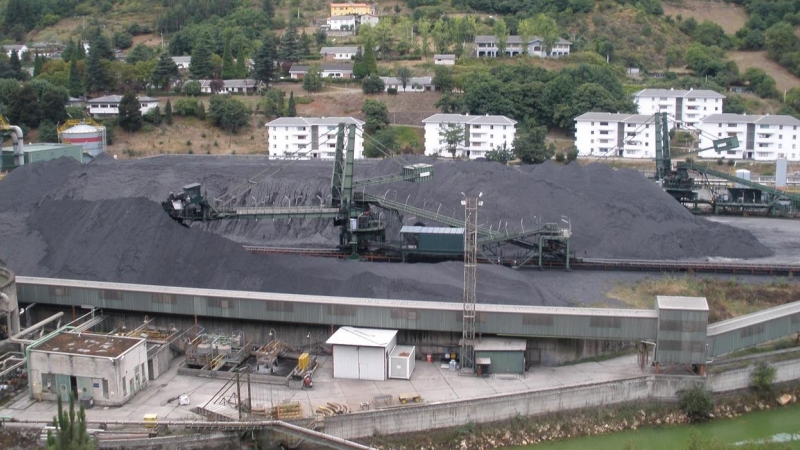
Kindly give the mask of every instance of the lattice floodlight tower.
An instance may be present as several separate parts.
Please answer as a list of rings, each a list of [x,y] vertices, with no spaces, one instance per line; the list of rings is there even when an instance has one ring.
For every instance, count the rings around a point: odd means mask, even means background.
[[[477,217],[478,207],[483,205],[481,192],[478,197],[468,197],[462,192],[464,198],[461,202],[465,209],[464,244],[464,278],[462,324],[461,355],[461,371],[472,372],[475,368],[474,348],[476,331],[476,293],[478,228],[477,223]]]

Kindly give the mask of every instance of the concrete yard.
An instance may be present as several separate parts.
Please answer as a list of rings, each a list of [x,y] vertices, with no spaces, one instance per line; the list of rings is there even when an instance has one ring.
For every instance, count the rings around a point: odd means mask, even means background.
[[[297,401],[301,403],[305,417],[311,417],[317,406],[332,402],[347,405],[351,412],[359,411],[361,401],[373,403],[373,396],[392,395],[391,407],[401,408],[397,395],[404,393],[418,393],[426,404],[478,398],[502,394],[543,390],[634,378],[643,374],[636,362],[636,355],[628,355],[601,362],[593,362],[557,367],[535,367],[523,376],[509,375],[481,378],[469,375],[463,375],[441,368],[441,363],[418,362],[410,380],[368,381],[333,379],[332,362],[328,356],[317,359],[321,366],[315,373],[313,390],[292,389],[286,386],[255,384],[251,386],[254,402],[272,399],[274,405],[286,401]],[[211,379],[178,374],[179,360],[175,360],[170,370],[141,391],[123,407],[94,407],[86,411],[88,421],[141,421],[145,414],[158,414],[159,420],[199,420],[203,418],[191,411],[197,406],[211,399],[227,381],[222,379]],[[26,392],[0,410],[0,416],[8,416],[20,420],[50,420],[56,413],[56,402],[30,400]],[[167,401],[187,393],[192,404],[180,407],[177,400]],[[252,420],[263,420],[264,416],[254,416]],[[652,368],[646,368],[646,373],[652,373]]]

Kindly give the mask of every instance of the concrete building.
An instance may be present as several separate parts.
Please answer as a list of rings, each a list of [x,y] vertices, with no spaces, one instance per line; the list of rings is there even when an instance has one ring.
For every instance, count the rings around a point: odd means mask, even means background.
[[[76,400],[104,406],[121,406],[148,385],[147,351],[145,339],[83,333],[63,332],[30,348],[29,368],[30,392],[32,398],[39,400],[56,400],[60,394],[63,401],[68,401],[70,393],[74,394]]]
[[[341,63],[337,64],[321,64],[319,68],[321,77],[326,78],[353,78],[353,64],[344,64]],[[309,65],[292,65],[289,71],[290,77],[293,79],[302,79],[307,74],[310,67]]]
[[[354,31],[358,22],[358,17],[355,15],[343,15],[339,16],[333,16],[328,19],[327,23],[330,30],[335,31]]]
[[[334,159],[338,128],[339,123],[355,124],[357,129],[355,140],[355,159],[363,158],[363,121],[349,117],[307,118],[301,117],[282,117],[265,124],[268,129],[270,158],[275,159],[295,158],[302,159]]]
[[[329,60],[346,60],[348,61],[354,58],[358,50],[358,46],[344,46],[340,47],[321,47],[320,54],[324,59]]]
[[[739,147],[719,154],[713,150],[707,150],[699,153],[700,158],[751,159],[759,161],[772,161],[784,158],[790,161],[800,161],[800,142],[797,137],[800,133],[800,120],[791,116],[783,115],[763,115],[714,114],[703,119],[699,126],[701,130],[699,148],[709,148],[713,146],[713,140],[734,136],[739,139]]]
[[[656,296],[656,311],[658,312],[657,345],[655,349],[654,361],[657,365],[662,364],[694,364],[704,366],[708,360],[707,353],[707,336],[709,307],[705,297]]]
[[[725,96],[714,91],[707,90],[644,89],[634,94],[634,100],[640,114],[649,115],[659,112],[669,114],[670,128],[697,127],[703,118],[710,115],[722,113]]]
[[[654,116],[650,115],[625,114],[598,112],[589,112],[575,118],[576,128],[576,134],[575,145],[580,156],[594,156],[634,158],[655,158],[655,131]]]
[[[455,54],[435,54],[434,57],[434,65],[445,65],[450,66],[455,65],[456,59]]]
[[[456,156],[465,157],[472,159],[485,157],[486,153],[504,145],[511,149],[515,136],[515,126],[517,122],[504,116],[476,116],[452,114],[436,114],[423,120],[425,135],[425,155],[451,156],[445,136],[449,129],[459,128],[464,133],[463,141],[456,144]]]
[[[412,77],[408,79],[404,88],[402,81],[396,77],[379,77],[384,82],[386,91],[391,88],[395,88],[398,93],[405,92],[422,92],[435,90],[432,80],[432,77]]]
[[[358,26],[362,25],[367,24],[373,27],[377,26],[379,22],[379,16],[372,14],[363,14],[358,17]]]
[[[387,363],[389,355],[396,346],[397,330],[391,330],[360,328],[345,326],[338,329],[325,343],[333,347],[333,374],[334,378],[382,381],[388,379],[388,370]]]
[[[119,106],[122,96],[120,95],[111,95],[88,100],[89,110],[89,114],[94,118],[107,118],[119,115]],[[159,99],[144,96],[146,97],[138,97],[140,104],[140,110],[143,115],[159,105]]]
[[[346,15],[359,15],[374,14],[374,10],[373,6],[367,3],[331,3],[330,12],[331,17]]]
[[[560,37],[548,53],[541,37],[531,37],[526,46],[522,42],[522,37],[515,35],[509,35],[507,39],[504,51],[505,56],[517,56],[524,53],[531,56],[542,57],[559,57],[569,55],[572,43]],[[497,37],[492,35],[477,35],[474,40],[476,47],[476,56],[481,57],[497,57],[499,52]]]

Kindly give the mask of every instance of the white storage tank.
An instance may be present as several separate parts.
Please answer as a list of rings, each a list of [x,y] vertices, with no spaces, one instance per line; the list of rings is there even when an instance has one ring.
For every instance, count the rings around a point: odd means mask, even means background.
[[[70,144],[77,144],[82,146],[84,155],[84,163],[89,162],[95,157],[101,153],[105,152],[106,146],[106,128],[94,122],[83,122],[75,123],[68,120],[59,130],[59,139],[61,143]]]

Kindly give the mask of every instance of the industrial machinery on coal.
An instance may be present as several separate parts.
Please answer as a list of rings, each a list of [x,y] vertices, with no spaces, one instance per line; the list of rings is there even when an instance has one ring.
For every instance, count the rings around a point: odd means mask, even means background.
[[[354,154],[356,126],[339,124],[329,201],[326,205],[310,206],[225,207],[210,204],[199,183],[185,185],[181,193],[172,194],[161,204],[164,211],[181,224],[237,219],[282,219],[299,218],[303,219],[322,218],[332,219],[334,226],[339,228],[339,249],[349,254],[350,259],[359,259],[367,252],[398,255],[404,260],[415,255],[431,259],[445,259],[463,256],[463,221],[383,197],[367,194],[362,188],[401,181],[418,183],[433,179],[435,166],[428,164],[403,164],[401,173],[354,181]],[[524,250],[514,265],[522,266],[537,257],[540,268],[545,259],[559,261],[569,268],[569,241],[572,230],[553,223],[544,223],[516,233],[480,227],[478,243],[486,260],[496,260],[504,245],[509,244]],[[459,244],[444,249],[407,244],[393,244],[386,241],[386,222],[381,220],[381,215],[374,212],[374,206],[399,214],[403,213],[444,224],[444,228],[421,227],[427,230],[405,230],[404,238],[426,234],[456,234]],[[347,139],[346,149],[344,143],[345,135]]]

